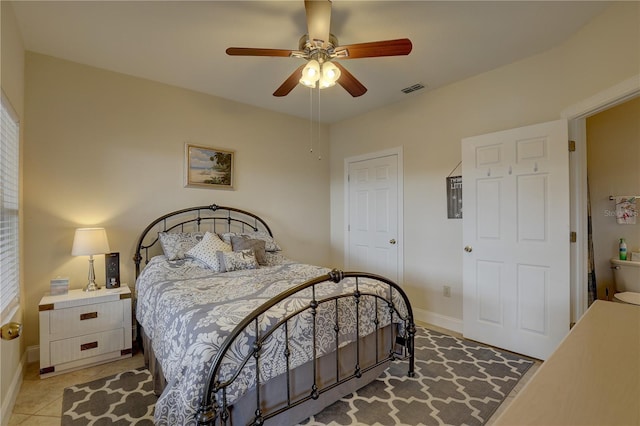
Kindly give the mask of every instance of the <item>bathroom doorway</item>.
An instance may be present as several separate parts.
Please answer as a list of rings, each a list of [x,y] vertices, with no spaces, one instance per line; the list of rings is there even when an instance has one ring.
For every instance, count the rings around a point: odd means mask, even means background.
[[[576,240],[571,246],[571,320],[574,324],[584,313],[588,307],[587,287],[588,263],[587,200],[587,120],[591,117],[634,99],[640,96],[640,75],[636,75],[612,87],[578,103],[573,105],[562,112],[561,116],[569,120],[569,139],[575,142],[576,150],[570,157],[571,216],[571,231],[575,232]],[[596,210],[592,207],[592,213]]]
[[[591,204],[592,228],[595,272],[598,299],[611,299],[614,293],[613,276],[610,267],[610,259],[618,256],[618,245],[620,237],[625,239],[630,257],[632,252],[640,252],[640,220],[634,216],[624,219],[617,219],[616,208],[616,197],[631,197],[640,194],[640,124],[640,97],[637,97],[587,118],[587,168]]]

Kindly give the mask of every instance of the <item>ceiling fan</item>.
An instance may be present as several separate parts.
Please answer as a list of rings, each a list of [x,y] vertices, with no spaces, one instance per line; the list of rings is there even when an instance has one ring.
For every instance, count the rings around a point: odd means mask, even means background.
[[[225,50],[228,55],[248,56],[291,57],[305,59],[307,62],[298,67],[272,95],[279,97],[286,96],[299,83],[309,87],[317,87],[321,88],[330,87],[337,83],[354,97],[362,96],[368,89],[336,60],[391,56],[408,55],[412,49],[412,42],[407,38],[346,45],[340,46],[336,37],[330,33],[331,9],[331,0],[304,0],[308,32],[300,38],[298,50],[232,47]]]

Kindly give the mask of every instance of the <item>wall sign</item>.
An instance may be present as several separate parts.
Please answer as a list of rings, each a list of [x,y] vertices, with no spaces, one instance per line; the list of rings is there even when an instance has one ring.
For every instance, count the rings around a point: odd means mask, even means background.
[[[451,176],[446,178],[447,202],[447,211],[449,219],[462,219],[462,176]]]

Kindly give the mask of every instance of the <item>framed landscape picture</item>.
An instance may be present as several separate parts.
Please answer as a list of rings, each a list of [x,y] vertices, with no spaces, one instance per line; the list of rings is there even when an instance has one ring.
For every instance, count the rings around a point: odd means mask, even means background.
[[[185,147],[185,186],[190,187],[196,187],[216,189],[233,189],[235,152],[212,147],[192,145],[187,143]]]

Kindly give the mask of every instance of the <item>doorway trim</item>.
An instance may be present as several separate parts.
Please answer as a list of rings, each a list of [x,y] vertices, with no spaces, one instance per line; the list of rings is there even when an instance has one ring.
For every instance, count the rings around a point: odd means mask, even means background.
[[[398,162],[397,174],[398,190],[398,202],[397,207],[398,227],[397,229],[399,238],[398,251],[398,284],[403,287],[404,271],[404,229],[403,225],[404,217],[403,210],[404,202],[403,179],[404,181],[403,160],[403,146],[393,148],[344,158],[344,227],[343,232],[345,236],[344,241],[344,265],[349,270],[349,249],[350,245],[349,218],[349,172],[350,164],[355,162],[366,161],[382,157],[396,155]]]
[[[576,150],[570,157],[571,225],[571,229],[577,233],[576,244],[571,244],[571,322],[575,323],[586,311],[588,307],[588,294],[585,285],[587,281],[588,244],[587,235],[587,184],[586,119],[591,116],[625,102],[640,95],[640,73],[592,96],[582,101],[568,107],[561,112],[561,118],[567,118],[569,126],[569,139],[574,141],[576,145]]]

